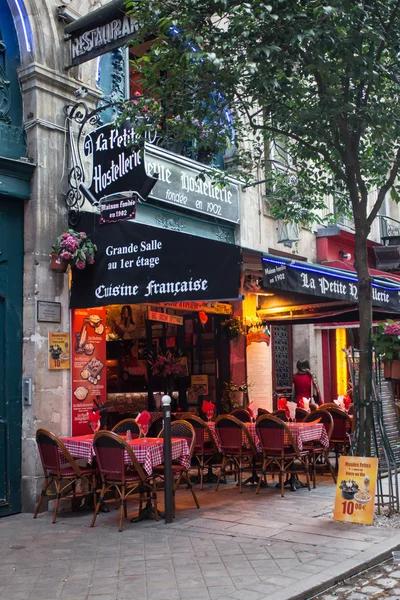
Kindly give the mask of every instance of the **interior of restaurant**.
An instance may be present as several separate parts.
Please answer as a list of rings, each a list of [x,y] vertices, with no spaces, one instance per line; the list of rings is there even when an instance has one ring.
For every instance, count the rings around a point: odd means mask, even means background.
[[[219,406],[223,380],[229,381],[230,361],[230,343],[221,333],[221,324],[227,315],[208,313],[201,310],[181,310],[155,305],[136,304],[138,305],[109,305],[106,309],[106,338],[107,396],[109,425],[123,418],[146,408],[153,410],[159,409],[161,397],[164,393],[171,392],[174,410],[179,410],[198,413],[204,398]],[[169,352],[179,360],[181,368],[179,377],[164,377],[153,373],[152,366],[159,354],[164,356]],[[147,317],[153,313],[159,318],[164,313],[166,322],[152,320]],[[203,375],[203,385],[196,383],[195,375]]]

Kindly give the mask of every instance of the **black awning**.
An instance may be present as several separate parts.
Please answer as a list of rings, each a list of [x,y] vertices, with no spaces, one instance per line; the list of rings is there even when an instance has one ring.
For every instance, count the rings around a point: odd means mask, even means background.
[[[66,35],[79,34],[99,26],[104,23],[114,18],[125,14],[126,10],[125,11],[126,0],[113,0],[105,6],[94,11],[66,26],[64,30]]]
[[[116,304],[129,304],[188,301],[195,300],[229,300],[238,298],[240,281],[241,250],[239,246],[170,230],[141,224],[131,221],[125,221],[108,225],[100,225],[98,214],[83,212],[78,226],[98,246],[94,264],[87,266],[84,270],[73,269],[72,285],[70,307],[75,308],[86,308]]]
[[[310,297],[317,298],[321,301],[332,300],[341,301],[345,303],[358,303],[358,281],[356,273],[312,263],[287,259],[268,254],[263,256],[261,260],[263,268],[263,288],[267,291],[276,289],[288,292],[294,292],[306,294]],[[372,280],[372,302],[374,310],[384,311],[392,315],[400,313],[400,286],[385,278],[374,276]]]

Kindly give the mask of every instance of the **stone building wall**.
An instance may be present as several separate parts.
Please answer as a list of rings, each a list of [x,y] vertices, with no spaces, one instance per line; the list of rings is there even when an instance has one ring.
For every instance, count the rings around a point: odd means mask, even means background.
[[[64,40],[64,24],[57,18],[57,7],[61,4],[54,0],[24,0],[28,20],[25,25],[30,36],[31,52],[24,45],[24,31],[13,0],[9,0],[10,8],[13,12],[22,47],[22,63],[19,75],[23,96],[23,118],[29,159],[37,165],[31,184],[31,196],[25,207],[25,230],[23,342],[23,376],[33,377],[33,405],[23,408],[22,459],[22,509],[30,511],[33,507],[40,489],[42,471],[36,450],[35,433],[38,427],[49,428],[57,434],[68,434],[70,427],[70,394],[69,371],[49,371],[47,363],[47,340],[49,331],[69,331],[68,288],[68,276],[49,271],[49,253],[54,240],[67,225],[66,217],[65,196],[67,186],[66,171],[66,125],[64,109],[65,105],[76,101],[75,90],[84,84],[89,93],[85,100],[90,106],[100,96],[95,87],[95,62],[66,72],[64,68],[67,63],[67,45]],[[36,320],[37,300],[62,302],[62,318],[60,324],[41,323]],[[72,1],[67,4],[82,15],[95,8],[94,0]]]

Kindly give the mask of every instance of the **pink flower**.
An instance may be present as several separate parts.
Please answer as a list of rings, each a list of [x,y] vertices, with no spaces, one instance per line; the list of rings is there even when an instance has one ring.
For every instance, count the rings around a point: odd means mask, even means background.
[[[93,257],[89,259],[88,262],[90,264],[94,264],[94,258]]]
[[[384,334],[389,335],[400,335],[400,325],[396,323],[390,323],[384,330]]]
[[[75,264],[76,268],[81,270],[85,269],[86,265],[86,262],[82,260],[81,261],[77,261]]]
[[[72,253],[79,248],[79,241],[74,237],[70,235],[67,236],[69,237],[64,238],[62,242],[60,243],[60,247],[63,248]]]
[[[71,260],[72,256],[68,251],[64,250],[65,251],[61,252],[60,257],[68,261],[69,260]]]

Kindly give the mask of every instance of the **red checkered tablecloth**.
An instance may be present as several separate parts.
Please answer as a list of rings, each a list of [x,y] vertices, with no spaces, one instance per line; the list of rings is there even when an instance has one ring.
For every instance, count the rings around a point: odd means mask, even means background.
[[[325,426],[321,423],[306,423],[300,422],[298,423],[285,423],[289,428],[296,443],[300,451],[303,451],[303,446],[310,442],[317,442],[325,447],[329,447],[329,441]],[[262,448],[257,435],[256,434],[256,425],[254,422],[244,423],[255,444],[258,453],[262,453]],[[207,423],[213,435],[218,448],[220,451],[220,445],[215,430],[215,423]],[[285,444],[290,445],[289,437],[285,435]],[[246,439],[243,433],[243,443],[246,444]]]
[[[329,447],[329,441],[325,426],[321,423],[305,423],[302,422],[298,423],[286,423],[290,430],[299,450],[303,451],[303,446],[310,442],[317,442],[325,447]]]
[[[163,440],[158,438],[140,438],[128,442],[132,449],[139,463],[143,465],[144,469],[148,475],[151,475],[154,466],[157,466],[163,463]],[[62,441],[74,459],[84,459],[90,464],[93,460],[95,453],[93,445],[93,435],[86,435],[67,438],[62,438]],[[190,467],[189,452],[188,442],[182,438],[173,438],[171,443],[172,451],[172,460],[176,460],[182,465],[188,468]],[[129,465],[130,459],[128,453],[125,451],[125,463]]]
[[[259,453],[263,452],[258,438],[256,434],[255,423],[253,422],[244,423],[252,439],[255,444],[257,452]],[[215,429],[215,422],[207,422],[219,451],[221,451],[220,443],[217,435]],[[245,434],[246,433],[242,433],[242,441],[244,445],[247,445],[247,438]]]

